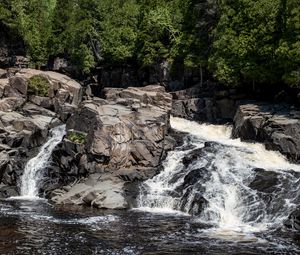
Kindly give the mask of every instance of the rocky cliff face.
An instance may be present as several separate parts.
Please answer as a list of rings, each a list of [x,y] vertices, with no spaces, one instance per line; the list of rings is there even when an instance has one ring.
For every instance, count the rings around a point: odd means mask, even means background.
[[[172,92],[173,99],[172,114],[173,116],[203,122],[217,123],[232,122],[236,111],[238,101],[246,96],[234,89],[226,89],[218,87],[217,84],[212,83],[208,83],[203,86],[197,85],[188,89]]]
[[[80,84],[63,75],[50,72],[45,72],[29,69],[23,69],[12,72],[1,71],[0,84],[0,183],[0,196],[5,197],[17,194],[19,188],[17,188],[27,160],[36,154],[39,147],[44,143],[47,138],[49,129],[60,124],[71,111],[76,109],[81,99],[81,88]],[[36,76],[43,77],[45,80],[47,96],[41,96],[30,92],[30,78]]]
[[[79,174],[90,177],[72,186],[52,192],[51,196],[53,201],[60,203],[91,204],[100,208],[124,208],[128,206],[125,196],[126,190],[126,184],[148,179],[157,173],[160,164],[165,155],[166,151],[172,148],[175,140],[168,136],[169,122],[169,115],[171,110],[172,100],[171,95],[165,92],[164,88],[159,86],[149,86],[141,88],[115,89],[106,89],[105,94],[105,99],[96,98],[82,102],[78,110],[67,122],[67,129],[69,133],[55,156],[60,176]],[[72,135],[81,135],[85,138],[80,142],[72,140]],[[95,177],[91,183],[91,176]],[[103,186],[107,186],[104,191]]]
[[[172,97],[160,86],[149,86],[141,88],[115,89],[105,89],[105,99],[99,98],[82,101],[82,88],[80,84],[66,76],[61,74],[30,69],[11,69],[8,71],[2,70],[0,82],[0,127],[1,131],[0,152],[0,196],[5,197],[18,194],[18,190],[25,163],[36,154],[40,146],[46,141],[49,129],[66,122],[67,134],[63,141],[53,153],[53,161],[45,170],[40,192],[45,194],[55,202],[66,204],[85,204],[92,205],[102,208],[126,208],[128,204],[128,194],[135,183],[149,178],[156,174],[163,158],[168,150],[172,148],[175,142],[168,134],[170,113],[172,105]]]
[[[264,143],[268,149],[277,150],[288,157],[291,160],[298,163],[300,159],[300,111],[292,107],[285,105],[278,105],[263,103],[246,103],[239,106],[234,119],[234,123],[233,136],[244,140],[257,141]]]

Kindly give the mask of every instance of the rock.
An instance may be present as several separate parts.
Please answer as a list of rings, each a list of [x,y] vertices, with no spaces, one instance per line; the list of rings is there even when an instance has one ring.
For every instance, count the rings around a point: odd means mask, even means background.
[[[15,197],[19,195],[18,190],[17,192],[17,187],[15,186],[9,186],[1,184],[0,185],[0,199],[4,199],[12,197]]]
[[[66,59],[57,57],[54,59],[53,66],[52,70],[55,71],[59,71],[63,69],[68,67],[69,65],[68,61]]]
[[[52,201],[58,204],[64,204],[91,205],[98,208],[109,209],[123,209],[127,208],[127,203],[123,193],[124,182],[116,177],[99,175],[100,174],[94,174],[89,176],[85,181],[76,184],[65,190],[57,191],[59,190],[54,191],[52,198]]]
[[[5,97],[9,97],[24,98],[25,96],[16,89],[10,86],[10,85],[8,86],[9,85],[5,86],[3,96]]]
[[[93,171],[97,172],[99,169],[103,169],[116,171],[123,168],[135,168],[137,172],[140,166],[144,169],[154,168],[158,166],[165,149],[165,139],[167,131],[169,127],[169,114],[171,107],[171,98],[162,88],[153,86],[144,88],[131,88],[123,90],[112,89],[106,93],[109,100],[99,99],[83,102],[78,112],[67,121],[67,129],[72,129],[88,133],[86,147],[88,158],[94,159],[96,165]]]
[[[280,187],[277,187],[277,186],[279,182],[278,177],[278,173],[270,171],[267,171],[263,169],[254,169],[255,175],[255,177],[248,186],[252,189],[256,190],[260,192],[268,193],[272,193],[277,191],[280,190]]]
[[[283,105],[272,105],[264,103],[246,103],[240,105],[234,119],[233,137],[239,137],[244,140],[259,141],[265,144],[267,149],[277,150],[288,157],[291,160],[296,162],[300,160],[300,119],[294,115],[295,110],[291,111],[290,107]]]
[[[7,77],[7,71],[3,69],[0,69],[0,79],[7,78],[6,75]]]
[[[296,230],[299,232],[300,232],[300,208],[297,209],[289,215],[289,218],[284,222],[285,226],[291,229]]]
[[[74,177],[79,180],[82,176],[90,176],[69,189],[65,188],[47,191],[54,202],[93,205],[100,208],[126,208],[128,204],[127,193],[127,184],[145,180],[154,176],[158,171],[159,166],[167,151],[173,148],[176,141],[167,135],[169,127],[169,116],[172,102],[170,94],[166,93],[163,87],[157,86],[150,86],[143,88],[112,89],[105,91],[106,99],[96,98],[82,102],[79,107],[67,122],[68,135],[73,133],[73,137],[81,133],[84,139],[76,141],[67,135],[60,147],[54,154],[53,161],[57,167],[58,183],[59,187],[59,179],[66,179]]]
[[[199,169],[195,169],[189,172],[184,178],[184,183],[183,185],[185,188],[191,185],[193,185],[197,183],[205,174],[206,171],[207,173],[207,169],[205,168],[201,168]]]
[[[32,69],[21,69],[16,75],[17,77],[21,77],[27,80],[34,76],[39,75],[47,78],[50,83],[51,87],[52,95],[50,95],[51,99],[55,94],[55,98],[59,99],[60,104],[69,103],[67,104],[77,105],[81,102],[82,94],[82,88],[80,84],[74,80],[67,76],[62,74],[50,71],[43,71]]]
[[[21,98],[11,97],[7,97],[9,98],[0,99],[0,111],[7,112],[14,111],[21,107],[25,102],[26,100]]]
[[[1,183],[4,172],[10,160],[10,159],[9,155],[5,152],[1,151],[0,154],[0,183]]]
[[[12,62],[14,66],[19,67],[25,68],[29,66],[30,62],[29,58],[28,58],[24,56],[21,56],[17,55],[12,57]]]
[[[41,115],[25,116],[20,113],[14,112],[0,112],[0,122],[3,126],[3,131],[7,133],[5,137],[2,142],[12,147],[18,147],[22,145],[29,149],[33,147],[39,146],[43,143],[47,136],[49,129],[59,124],[59,120],[53,117],[45,116]]]
[[[64,121],[74,112],[81,100],[81,85],[67,76],[51,72],[46,72],[38,70],[28,69],[8,68],[7,78],[0,78],[0,181],[5,185],[0,190],[0,197],[12,196],[17,194],[14,188],[8,188],[8,186],[16,187],[19,183],[27,161],[38,153],[39,147],[44,144],[48,137],[49,130],[54,127],[61,124],[59,117]],[[87,173],[82,171],[78,166],[81,159],[80,153],[75,155],[61,155],[62,162],[56,165],[52,163],[44,169],[47,174],[41,183],[43,187],[41,191],[47,194],[54,189],[61,187],[67,183],[74,182],[77,177],[81,177]],[[36,95],[27,96],[28,80],[35,75],[39,75],[45,78],[49,84],[49,96],[43,97]],[[66,168],[59,169],[64,164],[69,169],[64,173],[61,172]]]
[[[229,120],[229,121],[233,119],[235,115],[236,111],[236,104],[235,100],[234,100],[227,98],[222,98],[224,99],[216,100],[216,108],[218,109],[219,113],[219,118],[227,120]]]
[[[32,96],[29,97],[29,101],[33,103],[38,106],[40,106],[47,109],[54,109],[54,105],[52,99],[48,97],[44,97],[32,95]]]
[[[27,79],[26,79],[23,77],[18,76],[14,76],[9,79],[10,86],[15,89],[23,95],[27,96],[27,87],[28,89]]]
[[[204,121],[207,119],[205,105],[205,100],[201,98],[191,98],[193,99],[179,100],[175,100],[173,103],[172,110],[172,114],[174,117],[178,117],[185,118],[191,120],[195,120]]]
[[[30,103],[27,103],[22,107],[22,111],[28,115],[32,116],[35,115],[42,115],[55,118],[56,117],[56,113],[52,111],[46,109],[38,106],[34,104]]]
[[[4,94],[5,88],[7,86],[9,86],[9,80],[7,79],[0,79],[0,98],[2,98]]]

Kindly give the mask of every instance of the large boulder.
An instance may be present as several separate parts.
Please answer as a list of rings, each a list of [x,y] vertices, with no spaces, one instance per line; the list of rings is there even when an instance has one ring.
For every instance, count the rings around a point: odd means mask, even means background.
[[[234,120],[233,137],[237,138],[239,137],[244,140],[257,141],[262,142],[266,145],[267,149],[277,150],[284,154],[291,160],[296,162],[300,160],[300,112],[285,105],[278,105],[262,103],[246,103],[240,105],[235,116]]]
[[[134,171],[140,171],[141,168],[149,170],[154,169],[158,166],[167,146],[167,133],[169,126],[169,116],[171,108],[171,96],[158,86],[149,86],[144,88],[131,88],[122,90],[114,89],[107,91],[106,99],[98,99],[83,102],[79,110],[67,121],[67,129],[83,132],[87,134],[85,147],[87,154],[87,163],[93,163],[88,168],[90,173],[104,170],[115,171],[121,170],[125,168]]]

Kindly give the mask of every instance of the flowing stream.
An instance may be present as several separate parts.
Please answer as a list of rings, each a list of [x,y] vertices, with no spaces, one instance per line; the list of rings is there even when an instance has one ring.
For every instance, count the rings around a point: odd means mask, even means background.
[[[43,170],[48,166],[51,155],[56,146],[60,143],[63,138],[65,134],[65,125],[61,125],[52,129],[50,132],[51,133],[50,137],[46,143],[42,146],[37,156],[28,161],[25,167],[23,175],[21,181],[21,196],[28,198],[34,198],[38,197],[39,187],[39,182],[43,176]]]
[[[22,194],[25,199],[16,199],[0,200],[0,254],[7,255],[17,254],[26,255],[38,254],[61,255],[91,255],[95,254],[114,255],[183,255],[187,254],[200,255],[245,255],[262,254],[295,255],[300,254],[300,236],[298,232],[285,227],[284,222],[300,202],[300,166],[289,163],[280,153],[267,150],[260,144],[242,142],[230,138],[232,127],[200,124],[172,117],[171,122],[173,128],[184,133],[184,143],[169,154],[164,163],[164,170],[158,175],[142,184],[138,200],[139,208],[126,211],[99,210],[88,207],[53,205],[44,200],[35,199],[38,194],[39,184],[43,177],[43,169],[49,164],[51,153],[64,136],[65,127],[61,126],[53,129],[50,137],[37,156],[28,162],[22,181]]]
[[[238,139],[231,139],[231,126],[199,124],[178,118],[171,118],[171,124],[174,129],[186,133],[184,145],[169,153],[164,163],[164,170],[158,175],[142,184],[138,201],[139,209],[152,212],[164,212],[181,211],[195,216],[196,220],[209,225],[209,232],[215,236],[226,237],[259,232],[270,231],[282,226],[284,222],[300,202],[300,166],[290,163],[280,153],[266,150],[263,145],[255,143],[248,143],[242,142]]]

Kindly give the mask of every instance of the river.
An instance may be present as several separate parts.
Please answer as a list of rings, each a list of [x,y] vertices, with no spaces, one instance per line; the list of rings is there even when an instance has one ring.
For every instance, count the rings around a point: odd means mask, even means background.
[[[300,204],[300,166],[290,163],[279,153],[265,150],[264,145],[253,143],[246,143],[230,137],[232,127],[200,124],[172,117],[171,123],[173,128],[185,133],[183,145],[170,152],[163,164],[164,169],[160,174],[145,182],[141,186],[136,208],[125,211],[109,211],[67,206],[63,207],[53,205],[42,199],[25,197],[8,199],[0,201],[0,254],[109,254],[113,255],[120,254],[210,254],[300,254],[300,234],[286,227],[285,223],[290,213]]]

